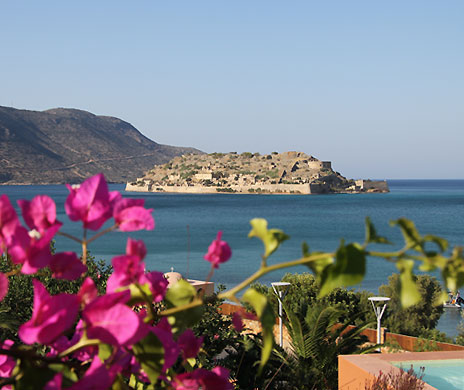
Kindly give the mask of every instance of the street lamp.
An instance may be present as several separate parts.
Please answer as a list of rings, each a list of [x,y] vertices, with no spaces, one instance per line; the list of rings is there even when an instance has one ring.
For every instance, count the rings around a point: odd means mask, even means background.
[[[282,348],[283,344],[283,324],[282,315],[283,317],[282,301],[286,295],[288,291],[290,284],[291,283],[285,282],[273,282],[271,284],[274,291],[277,296],[279,303],[279,336],[280,336],[279,340],[280,340],[279,344]]]
[[[386,308],[387,304],[390,299],[391,298],[385,297],[369,297],[371,298],[367,298],[371,301],[376,317],[377,317],[377,344],[380,345],[381,341],[381,319],[383,315]],[[379,350],[380,352],[380,348],[379,346]]]

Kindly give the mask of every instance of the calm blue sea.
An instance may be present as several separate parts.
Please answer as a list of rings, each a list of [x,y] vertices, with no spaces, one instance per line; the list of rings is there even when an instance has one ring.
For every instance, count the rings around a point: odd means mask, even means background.
[[[353,194],[304,196],[292,195],[251,195],[217,194],[205,195],[124,193],[124,185],[111,185],[111,190],[121,190],[124,196],[145,199],[146,207],[153,208],[157,228],[150,232],[133,232],[130,236],[145,241],[148,251],[146,262],[149,269],[166,272],[172,268],[190,278],[204,279],[208,273],[210,264],[202,259],[209,244],[219,230],[223,230],[223,237],[233,249],[233,258],[217,270],[212,280],[230,287],[238,283],[258,268],[263,249],[260,240],[246,238],[250,229],[249,220],[256,217],[267,218],[269,226],[281,229],[292,237],[269,259],[271,263],[300,258],[302,241],[306,241],[312,250],[333,251],[338,245],[340,239],[363,242],[364,236],[364,218],[369,215],[380,233],[399,245],[403,242],[399,230],[389,226],[389,221],[402,217],[413,219],[420,232],[438,235],[447,238],[451,245],[464,245],[464,180],[389,180],[390,194]],[[69,223],[62,207],[69,191],[63,186],[1,186],[0,193],[6,193],[15,205],[17,199],[30,199],[37,194],[46,194],[55,199],[59,213],[58,218],[65,223],[63,230],[74,235],[81,235],[79,224]],[[396,270],[394,266],[383,260],[369,258],[367,276],[359,287],[375,293],[380,285],[387,283],[389,275]],[[124,253],[127,234],[115,232],[101,238],[90,246],[91,253],[110,262],[112,256]],[[439,328],[453,336],[460,318],[459,313],[448,312],[441,319]],[[57,250],[79,249],[74,243],[59,236],[57,243]],[[277,272],[263,277],[262,282],[267,283],[280,280],[284,272]],[[304,272],[305,267],[288,269],[288,272]]]

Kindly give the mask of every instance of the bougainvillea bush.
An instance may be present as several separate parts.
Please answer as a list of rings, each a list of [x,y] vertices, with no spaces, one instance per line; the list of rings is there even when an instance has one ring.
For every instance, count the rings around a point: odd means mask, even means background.
[[[125,252],[112,258],[113,271],[106,281],[105,289],[95,280],[94,265],[87,259],[89,246],[101,236],[115,230],[127,232],[155,229],[151,210],[144,208],[144,200],[123,198],[119,192],[110,192],[103,175],[99,174],[76,186],[68,185],[69,193],[65,203],[65,211],[70,220],[82,225],[82,237],[75,237],[63,231],[61,222],[56,219],[56,205],[49,196],[39,195],[30,200],[18,200],[25,226],[21,222],[7,195],[0,195],[0,254],[7,263],[2,265],[0,276],[0,302],[8,295],[10,281],[18,275],[29,275],[34,290],[31,317],[17,327],[17,339],[5,339],[0,342],[0,388],[57,390],[124,389],[227,390],[234,386],[228,370],[220,366],[202,365],[201,355],[209,352],[203,349],[203,338],[195,335],[191,328],[200,323],[204,312],[206,297],[196,291],[187,281],[181,280],[169,287],[162,273],[145,269],[146,248],[143,242],[128,238]],[[305,264],[314,274],[319,287],[319,296],[325,296],[338,287],[355,285],[363,280],[368,255],[383,258],[395,263],[399,271],[399,296],[403,306],[414,305],[420,298],[414,279],[413,270],[417,263],[425,272],[440,268],[446,287],[453,291],[464,284],[464,261],[461,248],[456,248],[446,257],[447,241],[434,236],[421,236],[411,221],[400,219],[392,224],[400,227],[406,242],[402,249],[386,252],[366,249],[369,244],[389,244],[387,240],[377,234],[370,221],[366,218],[366,240],[363,244],[342,242],[335,252],[309,252],[309,246],[303,243],[301,259],[269,265],[267,260],[288,237],[282,230],[268,228],[265,219],[252,219],[249,237],[259,238],[265,247],[256,272],[234,287],[218,294],[218,298],[247,303],[253,309],[253,316],[261,322],[262,347],[257,365],[257,375],[261,374],[273,351],[275,315],[265,296],[248,285],[271,271]],[[204,257],[211,265],[210,277],[217,268],[231,257],[232,251],[219,232]],[[57,234],[82,244],[82,253],[51,251],[51,242]],[[65,292],[45,286],[43,282],[51,278],[58,281],[74,281],[77,292]],[[242,311],[235,314],[231,322],[236,329],[242,329],[242,319],[252,314]]]
[[[192,302],[197,296],[189,283],[179,283],[176,289],[167,289],[168,283],[161,272],[147,272],[143,260],[146,254],[144,242],[128,238],[125,253],[112,258],[113,272],[107,280],[106,291],[100,294],[93,279],[87,275],[87,247],[100,236],[114,230],[129,232],[143,229],[152,230],[155,225],[151,210],[144,208],[144,200],[124,199],[119,192],[110,192],[102,174],[87,180],[79,186],[68,186],[69,194],[65,204],[65,212],[71,220],[82,224],[83,236],[78,238],[61,231],[62,223],[56,219],[56,205],[48,196],[38,195],[30,201],[22,200],[18,202],[26,227],[22,224],[6,194],[0,197],[0,246],[4,261],[8,261],[7,273],[0,273],[0,299],[4,299],[8,292],[9,278],[18,273],[35,276],[32,280],[34,294],[32,316],[18,328],[19,343],[4,339],[0,347],[0,375],[3,388],[88,389],[131,388],[171,388],[175,389],[216,388],[232,389],[228,371],[220,366],[207,370],[195,365],[195,359],[202,345],[202,338],[197,338],[187,326],[201,314],[201,310],[190,311],[184,320],[176,318],[176,307]],[[59,293],[52,296],[39,279],[50,275],[57,280],[82,281],[77,293]],[[231,250],[218,233],[217,239],[213,241],[205,258],[215,266],[231,257]],[[51,243],[55,235],[63,235],[82,244],[82,256],[72,252],[53,253]],[[109,220],[115,221],[111,227],[101,230]],[[177,371],[171,369],[177,362]]]

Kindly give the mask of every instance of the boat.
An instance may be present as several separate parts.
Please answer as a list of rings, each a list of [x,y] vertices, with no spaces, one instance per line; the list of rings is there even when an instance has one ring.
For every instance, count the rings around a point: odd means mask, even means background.
[[[464,308],[464,300],[460,295],[459,291],[455,294],[449,292],[447,301],[443,303],[444,308],[450,308],[459,309]]]

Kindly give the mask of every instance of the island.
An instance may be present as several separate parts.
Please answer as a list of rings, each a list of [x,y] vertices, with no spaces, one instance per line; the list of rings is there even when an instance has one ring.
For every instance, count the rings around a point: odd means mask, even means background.
[[[239,154],[235,152],[227,153],[195,154],[189,154],[176,157],[167,163],[155,166],[142,177],[126,184],[126,191],[181,193],[198,193],[277,194],[309,194],[389,192],[387,181],[361,180],[347,179],[338,172],[333,171],[331,161],[322,161],[310,155],[300,152],[291,151],[282,153],[275,152],[265,155],[247,152]]]

